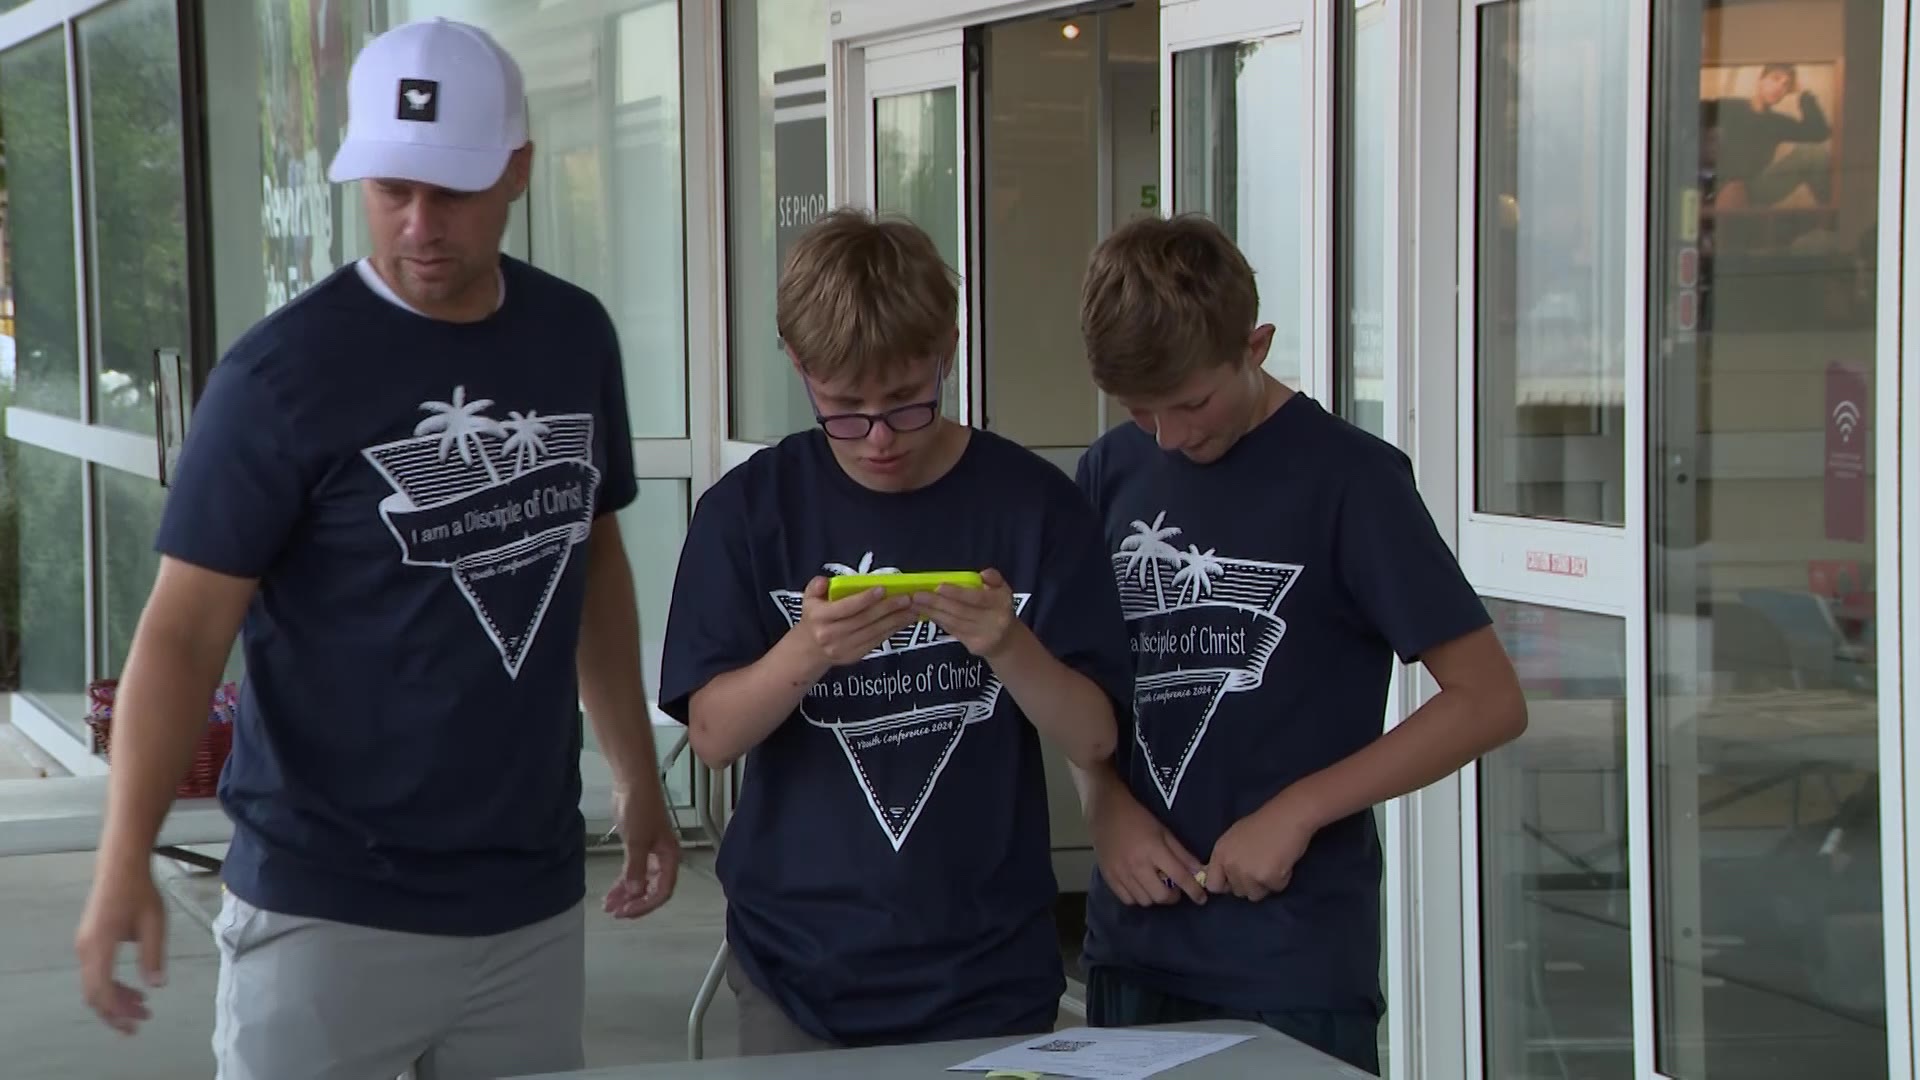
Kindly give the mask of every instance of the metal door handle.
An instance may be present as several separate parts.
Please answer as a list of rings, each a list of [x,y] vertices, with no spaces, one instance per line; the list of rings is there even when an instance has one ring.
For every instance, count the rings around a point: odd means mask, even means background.
[[[190,412],[187,394],[186,363],[178,348],[159,348],[153,354],[155,388],[156,432],[159,478],[162,487],[169,486],[185,436]]]

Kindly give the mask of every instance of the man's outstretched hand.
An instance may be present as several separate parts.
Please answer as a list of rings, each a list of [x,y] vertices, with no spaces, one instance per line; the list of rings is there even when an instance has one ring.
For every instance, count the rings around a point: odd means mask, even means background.
[[[674,891],[681,854],[673,818],[656,783],[649,792],[634,793],[616,788],[614,799],[615,826],[623,841],[626,856],[622,872],[605,897],[603,910],[617,919],[633,919],[643,917],[667,903]]]
[[[84,998],[104,1023],[123,1034],[133,1034],[141,1023],[151,1018],[144,993],[117,980],[115,969],[121,943],[136,943],[138,962],[147,987],[158,987],[165,983],[166,918],[164,904],[145,864],[137,871],[101,872],[96,878],[75,936],[75,951],[79,962]]]

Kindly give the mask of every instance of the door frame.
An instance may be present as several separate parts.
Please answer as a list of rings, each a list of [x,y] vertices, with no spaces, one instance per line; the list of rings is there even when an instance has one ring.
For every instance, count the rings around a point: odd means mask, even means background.
[[[1876,558],[1878,596],[1893,598],[1897,613],[1881,608],[1876,618],[1896,632],[1878,635],[1882,890],[1889,1073],[1896,1080],[1920,1077],[1920,1048],[1915,1039],[1916,1001],[1920,1001],[1920,969],[1912,950],[1920,931],[1920,913],[1912,899],[1913,877],[1920,864],[1920,799],[1909,798],[1907,785],[1920,771],[1920,739],[1907,739],[1903,721],[1920,713],[1920,640],[1920,576],[1910,555],[1920,549],[1920,438],[1912,434],[1920,403],[1920,279],[1905,273],[1904,251],[1920,250],[1920,213],[1906,212],[1920,205],[1920,170],[1905,167],[1906,148],[1920,144],[1920,82],[1908,77],[1909,60],[1920,41],[1920,20],[1915,20],[1912,0],[1886,0],[1883,19],[1877,304],[1876,414],[1884,420],[1876,425],[1876,552],[1898,552],[1898,558]]]
[[[1487,7],[1532,0],[1456,0],[1444,6],[1456,32],[1446,43],[1458,74],[1449,94],[1456,134],[1451,147],[1427,146],[1427,153],[1447,153],[1456,172],[1452,296],[1455,342],[1435,382],[1449,383],[1452,447],[1427,447],[1429,469],[1454,468],[1453,506],[1459,562],[1478,593],[1489,598],[1617,620],[1621,624],[1625,688],[1626,832],[1634,1056],[1640,1076],[1650,1072],[1653,1052],[1652,913],[1650,898],[1647,558],[1647,235],[1652,12],[1648,0],[1618,3],[1626,37],[1626,152],[1616,166],[1628,198],[1623,220],[1621,279],[1624,310],[1617,314],[1622,381],[1624,515],[1619,526],[1552,521],[1482,511],[1478,505],[1479,416],[1479,102],[1480,12]],[[1485,918],[1481,882],[1481,762],[1474,762],[1460,772],[1457,850],[1461,892],[1459,954],[1463,1076],[1475,1080],[1486,1076]]]

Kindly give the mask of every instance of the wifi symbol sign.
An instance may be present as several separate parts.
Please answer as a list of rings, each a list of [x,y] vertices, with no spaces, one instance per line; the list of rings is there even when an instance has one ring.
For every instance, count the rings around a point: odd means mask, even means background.
[[[1851,436],[1861,421],[1861,413],[1858,405],[1849,398],[1838,403],[1832,410],[1833,420],[1844,442],[1851,442]]]

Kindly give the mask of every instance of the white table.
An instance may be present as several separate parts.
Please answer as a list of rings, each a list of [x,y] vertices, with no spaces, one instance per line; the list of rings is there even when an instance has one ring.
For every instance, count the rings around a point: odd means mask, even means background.
[[[108,779],[104,774],[0,781],[0,856],[45,854],[94,851],[101,831]],[[232,826],[215,798],[176,800],[162,827],[155,846],[162,848],[222,844],[231,840]]]
[[[748,1058],[722,1058],[545,1074],[518,1080],[658,1080],[669,1077],[691,1080],[815,1080],[942,1078],[946,1080],[981,1080],[985,1073],[947,1071],[954,1066],[1022,1040],[987,1039]],[[1240,1080],[1256,1076],[1265,1080],[1364,1080],[1368,1075],[1261,1025],[1238,1021],[1166,1025],[1161,1030],[1251,1035],[1246,1042],[1156,1075],[1171,1080]]]

